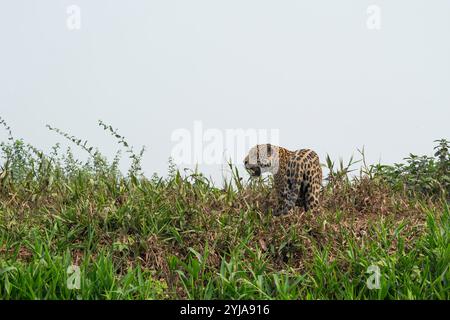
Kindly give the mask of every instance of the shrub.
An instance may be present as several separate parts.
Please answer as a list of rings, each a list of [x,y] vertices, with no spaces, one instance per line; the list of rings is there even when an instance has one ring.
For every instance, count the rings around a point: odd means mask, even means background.
[[[392,188],[405,191],[411,195],[419,195],[424,196],[439,197],[443,196],[449,199],[450,191],[450,164],[449,141],[444,139],[434,141],[438,144],[434,148],[435,152],[433,157],[424,155],[422,156],[411,154],[405,159],[407,163],[397,163],[393,165],[383,165],[379,164],[374,166],[375,172],[375,176],[389,183]]]

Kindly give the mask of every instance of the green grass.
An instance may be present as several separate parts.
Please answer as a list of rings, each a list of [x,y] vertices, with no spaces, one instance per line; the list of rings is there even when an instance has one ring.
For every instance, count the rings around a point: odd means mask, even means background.
[[[167,178],[153,176],[150,180],[140,174],[140,155],[124,144],[134,165],[126,176],[117,170],[118,156],[111,164],[85,143],[73,139],[92,155],[86,164],[76,160],[70,152],[62,152],[56,147],[48,156],[15,138],[2,144],[3,163],[0,172],[0,299],[450,299],[450,211],[446,198],[415,196],[391,189],[387,182],[363,173],[356,179],[334,179],[324,188],[322,213],[316,216],[298,211],[283,217],[272,217],[269,181],[244,181],[232,165],[233,177],[218,188],[196,171],[185,175],[172,168]],[[380,269],[379,289],[368,289],[367,282],[372,274],[366,272],[371,265]],[[69,288],[75,274],[67,271],[72,265],[79,268],[80,289]],[[120,141],[126,141],[111,128]]]

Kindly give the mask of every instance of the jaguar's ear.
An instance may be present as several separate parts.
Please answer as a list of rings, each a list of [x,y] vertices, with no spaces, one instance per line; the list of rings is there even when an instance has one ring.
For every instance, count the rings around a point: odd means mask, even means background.
[[[269,158],[272,154],[272,148],[271,144],[267,144],[267,156],[269,156]]]

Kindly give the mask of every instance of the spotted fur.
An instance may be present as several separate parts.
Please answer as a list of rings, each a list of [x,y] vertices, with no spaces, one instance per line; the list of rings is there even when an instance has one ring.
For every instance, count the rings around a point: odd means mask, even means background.
[[[315,211],[319,206],[319,197],[322,181],[322,171],[318,155],[313,150],[307,149],[303,149],[295,151],[291,151],[284,148],[267,144],[257,145],[250,150],[248,155],[244,158],[244,165],[251,176],[258,176],[265,172],[271,172],[274,176],[274,186],[277,197],[278,204],[273,214],[277,215],[287,214],[290,210],[296,206],[303,207],[305,211]]]

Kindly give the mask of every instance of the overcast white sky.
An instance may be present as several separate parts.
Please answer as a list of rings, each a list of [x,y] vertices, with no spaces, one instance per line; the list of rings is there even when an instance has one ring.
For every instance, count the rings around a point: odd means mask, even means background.
[[[279,0],[170,0],[114,1],[110,0],[34,1],[15,0],[1,2],[0,10],[0,114],[11,126],[15,135],[45,150],[62,139],[46,129],[45,125],[50,124],[85,139],[108,155],[116,150],[116,143],[97,126],[97,119],[113,124],[134,146],[146,145],[148,149],[144,161],[145,172],[164,174],[167,170],[167,161],[174,146],[170,135],[179,128],[193,130],[194,120],[200,120],[205,129],[279,129],[280,144],[291,149],[314,148],[324,160],[326,154],[347,158],[364,144],[369,162],[383,161],[389,163],[399,161],[410,152],[431,154],[434,139],[450,137],[450,0],[425,1],[409,0],[377,1],[351,0]],[[81,30],[68,30],[66,7],[74,4],[81,8]],[[371,30],[366,26],[368,5],[377,5],[381,10],[381,30]],[[203,171],[220,178],[220,167],[200,166]],[[7,136],[0,130],[0,139]]]

